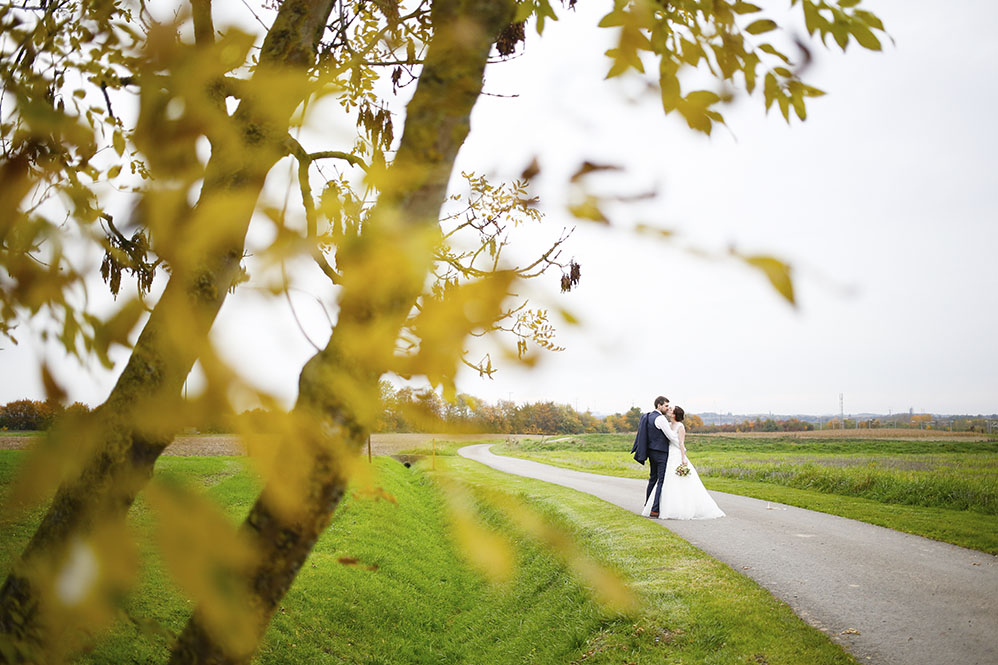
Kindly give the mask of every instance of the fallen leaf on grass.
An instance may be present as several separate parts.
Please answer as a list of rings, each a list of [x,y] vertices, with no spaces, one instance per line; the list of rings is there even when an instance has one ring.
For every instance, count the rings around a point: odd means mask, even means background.
[[[359,559],[352,557],[341,557],[337,560],[340,564],[350,566],[356,566],[373,572],[378,570],[378,565],[360,565]]]

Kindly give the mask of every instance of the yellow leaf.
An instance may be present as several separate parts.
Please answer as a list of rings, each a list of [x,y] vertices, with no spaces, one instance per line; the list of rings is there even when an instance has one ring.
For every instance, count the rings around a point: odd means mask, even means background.
[[[743,260],[750,265],[762,271],[776,290],[792,305],[796,305],[790,266],[780,260],[767,256],[743,256]]]
[[[564,321],[570,325],[579,325],[582,323],[579,319],[575,314],[570,311],[566,309],[558,309],[559,313]]]
[[[610,224],[608,218],[604,215],[599,206],[600,201],[596,197],[589,195],[580,203],[568,206],[569,212],[577,218],[593,221],[605,224]]]
[[[42,380],[46,395],[46,399],[50,402],[56,402],[63,403],[67,397],[67,393],[55,379],[46,363],[42,365]]]

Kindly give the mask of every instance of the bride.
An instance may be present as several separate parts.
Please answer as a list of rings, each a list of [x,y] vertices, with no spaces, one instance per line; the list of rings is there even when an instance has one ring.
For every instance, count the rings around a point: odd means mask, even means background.
[[[669,407],[666,415],[671,426],[678,434],[678,444],[670,443],[669,455],[663,483],[660,505],[660,519],[711,519],[725,516],[706,490],[696,470],[687,458],[685,444],[684,410],[680,406]],[[641,514],[646,517],[650,515],[655,493],[653,490]],[[681,463],[687,465],[690,473],[683,476],[677,475],[676,470]]]

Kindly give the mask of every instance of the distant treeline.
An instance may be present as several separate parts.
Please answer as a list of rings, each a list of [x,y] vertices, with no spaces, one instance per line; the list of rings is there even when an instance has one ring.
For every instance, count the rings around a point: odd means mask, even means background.
[[[397,390],[387,382],[383,382],[381,388],[384,411],[377,428],[381,432],[433,432],[571,434],[629,432],[636,431],[642,412],[639,407],[632,407],[626,412],[599,417],[589,411],[581,412],[569,405],[552,402],[542,402],[523,404],[501,400],[493,405],[468,394],[458,394],[453,401],[444,400],[433,390],[416,390],[406,387]]]
[[[91,410],[87,405],[77,402],[67,407],[55,402],[47,402],[28,400],[18,400],[0,406],[0,430],[17,431],[47,430],[55,419],[65,414],[86,414]]]
[[[467,394],[458,394],[453,401],[447,401],[431,389],[395,388],[387,382],[381,382],[381,397],[384,408],[375,428],[375,432],[432,432],[552,434],[621,433],[636,431],[643,410],[635,405],[625,412],[599,417],[589,411],[581,412],[569,405],[547,402],[520,404],[510,401],[489,403]],[[688,430],[700,433],[778,432],[795,432],[819,429],[873,429],[885,427],[908,427],[973,432],[991,432],[995,424],[986,417],[960,416],[939,420],[928,414],[912,415],[883,422],[879,419],[841,421],[836,418],[817,424],[791,417],[787,419],[757,418],[737,423],[705,425],[699,416],[687,412],[685,423]],[[86,414],[90,407],[78,402],[68,407],[51,402],[20,400],[0,406],[0,430],[45,430],[62,414]],[[189,422],[186,429],[204,433],[230,433],[237,430],[237,419],[266,417],[266,413],[258,409],[240,414],[222,414],[208,422]]]
[[[491,404],[466,394],[459,394],[454,401],[446,401],[433,390],[396,389],[382,381],[381,394],[384,410],[375,427],[375,432],[422,432],[564,434],[635,432],[643,410],[634,406],[626,412],[600,417],[588,412],[580,412],[568,405],[549,402],[522,404],[506,401]],[[0,407],[0,430],[17,431],[48,429],[56,418],[65,413],[86,414],[90,408],[78,402],[67,408],[56,403],[28,400],[19,400]],[[258,419],[267,415],[263,410],[257,409],[237,414],[222,414],[208,421],[186,423],[186,429],[204,433],[231,433],[238,429],[238,419]]]
[[[811,431],[815,429],[815,425],[810,422],[792,418],[784,420],[775,420],[771,418],[763,419],[757,418],[753,420],[748,420],[738,423],[734,423],[711,425],[702,425],[695,430],[704,433],[711,433],[762,432],[788,432]]]

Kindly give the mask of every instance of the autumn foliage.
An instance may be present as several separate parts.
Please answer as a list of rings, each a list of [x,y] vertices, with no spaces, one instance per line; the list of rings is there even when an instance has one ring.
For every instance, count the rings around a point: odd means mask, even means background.
[[[57,418],[65,414],[78,416],[89,413],[90,409],[84,404],[77,402],[65,408],[57,402],[44,402],[36,400],[17,400],[0,406],[0,430],[21,431],[32,431],[48,429]]]
[[[3,4],[0,8],[0,177],[0,333],[13,340],[28,333],[57,343],[71,356],[112,367],[116,348],[129,356],[106,402],[64,427],[56,426],[27,459],[1,510],[5,521],[34,506],[49,505],[39,527],[0,589],[0,661],[59,662],[84,649],[112,620],[140,570],[125,517],[141,491],[157,517],[156,538],[168,571],[196,607],[168,656],[172,663],[246,663],[357,472],[357,453],[384,412],[379,382],[387,374],[424,378],[452,402],[461,365],[491,376],[500,361],[533,365],[540,350],[557,351],[548,310],[518,296],[525,281],[548,275],[567,292],[578,286],[583,267],[563,254],[570,228],[542,246],[512,252],[521,225],[544,223],[529,190],[535,167],[513,182],[495,183],[467,172],[458,192],[448,190],[488,65],[512,54],[533,26],[538,34],[559,15],[549,0],[425,0],[421,2],[310,0],[256,3],[249,28],[224,19],[234,3],[60,0]],[[710,134],[734,88],[760,94],[764,106],[803,120],[808,100],[822,93],[802,80],[803,67],[765,34],[782,32],[757,6],[744,2],[667,3],[614,1],[599,25],[615,31],[618,44],[607,52],[609,76],[635,75],[660,92],[663,111],[680,115],[692,129]],[[226,362],[208,333],[231,292],[251,287],[276,301],[314,276],[323,281],[330,330],[300,369],[297,400],[291,412],[280,412],[269,389],[245,380],[241,362]],[[239,400],[262,404],[272,416],[239,433],[265,486],[238,529],[230,527],[215,504],[154,474],[157,459],[181,428],[236,409]],[[880,20],[851,1],[794,0],[810,33],[825,42],[879,49]],[[585,161],[576,171],[566,212],[581,223],[609,224],[607,197],[587,186],[589,174],[609,167]],[[789,266],[771,257],[732,255],[764,274],[789,303],[795,302]],[[195,399],[183,399],[183,386],[196,361],[205,375],[205,391]],[[495,354],[466,358],[469,336],[491,336]],[[65,397],[50,367],[38,368],[52,402]],[[590,579],[619,607],[620,590],[597,574]],[[549,537],[574,566],[571,544]],[[689,90],[689,82],[707,79],[716,89]],[[507,510],[540,529],[514,502]]]

